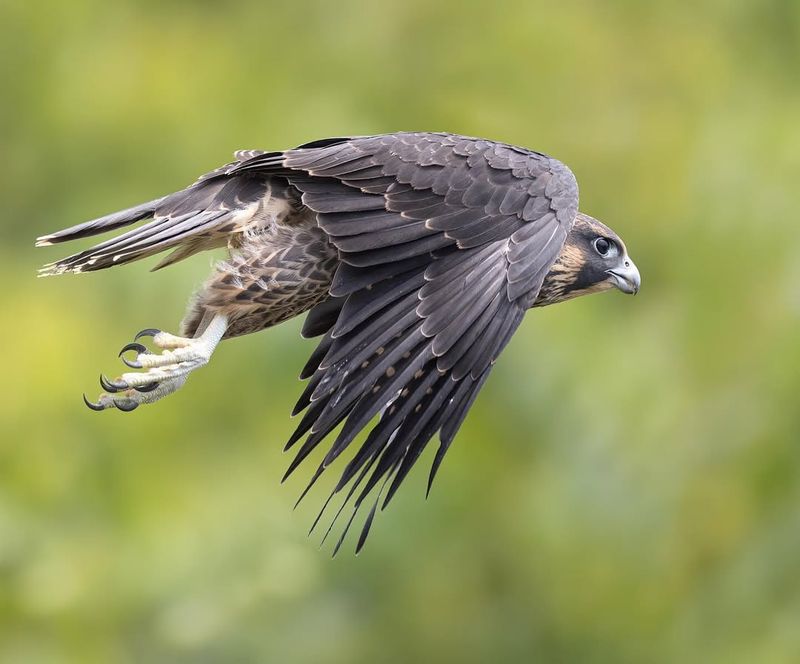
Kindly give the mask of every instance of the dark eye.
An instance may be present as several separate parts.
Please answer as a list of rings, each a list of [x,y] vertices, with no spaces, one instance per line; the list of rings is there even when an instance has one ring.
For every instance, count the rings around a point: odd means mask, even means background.
[[[598,237],[594,242],[594,246],[596,250],[601,256],[605,256],[609,251],[612,245],[612,243],[607,239],[602,237]]]

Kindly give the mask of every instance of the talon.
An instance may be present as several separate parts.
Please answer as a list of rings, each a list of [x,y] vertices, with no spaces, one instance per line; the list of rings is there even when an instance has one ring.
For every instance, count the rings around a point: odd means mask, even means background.
[[[105,409],[103,405],[89,401],[84,393],[83,396],[83,400],[87,407],[94,411],[101,411]]]
[[[137,333],[134,338],[134,341],[138,340],[138,339],[146,336],[153,337],[162,331],[155,328],[146,328]]]
[[[129,388],[128,384],[124,381],[113,381],[107,378],[102,374],[100,376],[100,384],[104,391],[108,392],[113,394],[114,393],[125,390]]]
[[[140,405],[136,402],[126,402],[114,399],[112,401],[117,409],[124,412],[130,412],[136,409]]]
[[[152,391],[156,389],[159,385],[159,381],[155,381],[144,385],[133,387],[138,392],[143,393],[147,393]]]
[[[137,353],[144,353],[148,350],[143,344],[133,342],[124,346],[119,353],[118,357],[120,357],[126,366],[136,369],[141,369],[142,367],[141,363],[136,360],[129,360],[123,357],[124,353],[131,350],[136,351]]]

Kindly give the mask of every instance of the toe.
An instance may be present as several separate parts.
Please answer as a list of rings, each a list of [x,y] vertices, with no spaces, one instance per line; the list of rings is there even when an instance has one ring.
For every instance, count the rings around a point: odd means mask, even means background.
[[[127,344],[121,349],[118,355],[126,366],[136,369],[142,368],[142,364],[137,360],[129,360],[124,357],[124,353],[132,350],[140,354],[144,353],[148,350],[144,345],[134,342]]]
[[[103,389],[104,390],[109,393],[114,393],[128,389],[129,385],[124,381],[113,381],[101,374],[100,377],[100,384]]]
[[[143,337],[154,337],[162,331],[156,328],[147,328],[142,330],[135,335],[134,341],[135,341]]]
[[[139,403],[130,399],[112,399],[114,406],[118,409],[124,412],[130,412],[136,409],[139,405]]]
[[[83,400],[87,407],[94,411],[102,411],[107,407],[100,403],[96,403],[92,402],[87,398],[85,394],[83,394]]]

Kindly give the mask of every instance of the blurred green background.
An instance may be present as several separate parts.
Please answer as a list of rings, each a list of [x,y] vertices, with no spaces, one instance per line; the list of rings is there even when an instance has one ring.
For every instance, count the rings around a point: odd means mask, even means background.
[[[612,2],[133,2],[0,0],[0,158],[3,397],[0,406],[0,662],[800,662],[800,270],[797,213],[800,195],[800,5],[796,1]],[[133,414],[89,412],[80,394],[97,395],[97,373],[118,374],[116,351],[144,326],[176,329],[189,294],[209,272],[209,254],[153,275],[140,263],[104,273],[36,280],[37,265],[63,256],[64,248],[33,250],[35,236],[181,188],[240,148],[282,148],[329,135],[366,134],[406,129],[444,130],[504,140],[551,153],[570,165],[581,183],[581,207],[622,234],[643,275],[643,291],[634,299],[614,292],[532,313],[503,356],[447,458],[429,500],[423,499],[427,469],[417,467],[389,510],[378,517],[365,552],[356,559],[351,540],[336,559],[305,535],[325,491],[291,511],[312,467],[278,485],[289,458],[280,451],[294,424],[287,416],[301,388],[295,377],[314,343],[298,339],[301,320],[221,346],[213,361],[171,399]]]

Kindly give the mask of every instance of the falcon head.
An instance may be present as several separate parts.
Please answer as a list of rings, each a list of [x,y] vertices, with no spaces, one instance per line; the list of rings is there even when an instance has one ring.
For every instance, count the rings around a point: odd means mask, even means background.
[[[627,294],[636,294],[640,286],[640,275],[638,269],[629,257],[624,243],[615,232],[594,218],[579,212],[559,255],[545,278],[534,306],[545,306],[584,295],[616,288]]]

